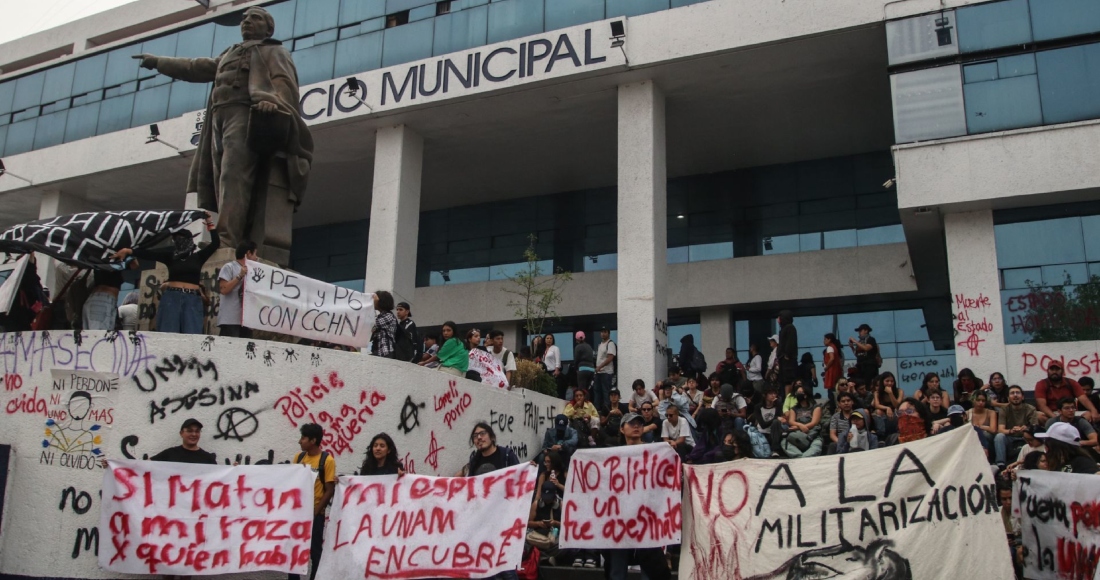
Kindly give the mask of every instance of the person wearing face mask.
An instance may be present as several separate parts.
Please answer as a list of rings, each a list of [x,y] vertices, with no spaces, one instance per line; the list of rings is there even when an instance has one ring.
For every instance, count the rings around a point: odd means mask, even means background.
[[[890,444],[911,442],[927,437],[931,429],[931,422],[929,418],[928,411],[924,404],[912,397],[903,399],[897,410],[897,426],[898,432],[889,436]],[[953,427],[963,425],[966,420],[964,409],[953,405],[948,412]]]
[[[360,475],[404,475],[405,471],[398,458],[398,452],[392,439],[387,433],[380,433],[373,436],[365,458],[359,472]]]
[[[220,237],[213,234],[211,243],[201,250],[197,248],[191,233],[185,229],[172,234],[172,249],[139,249],[123,248],[111,257],[115,260],[125,260],[132,255],[137,258],[165,264],[168,270],[168,280],[161,285],[162,293],[156,312],[155,331],[188,334],[202,334],[203,330],[204,301],[200,284],[200,276],[203,265],[220,246]],[[205,224],[208,231],[214,231],[215,225],[208,214]]]
[[[819,436],[821,427],[822,409],[809,395],[805,386],[799,385],[791,391],[798,403],[787,412],[787,423],[789,427],[789,431],[781,446],[789,458],[808,457],[813,457],[821,454],[823,442]]]
[[[543,441],[542,450],[544,455],[548,452],[553,452],[558,454],[567,462],[578,446],[579,436],[578,431],[569,425],[569,419],[565,414],[560,414],[555,417],[553,426],[545,432]]]

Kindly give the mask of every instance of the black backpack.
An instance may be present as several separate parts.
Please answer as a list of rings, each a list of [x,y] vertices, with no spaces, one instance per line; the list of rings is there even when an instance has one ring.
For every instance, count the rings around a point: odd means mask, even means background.
[[[324,470],[326,462],[329,457],[329,453],[325,451],[322,451],[318,466],[318,474],[317,476],[323,485],[327,483],[324,479]],[[301,452],[296,456],[295,461],[296,464],[301,464],[302,459],[306,456],[306,452]]]
[[[696,373],[706,373],[707,367],[704,355],[700,350],[696,348],[692,357],[690,370]]]

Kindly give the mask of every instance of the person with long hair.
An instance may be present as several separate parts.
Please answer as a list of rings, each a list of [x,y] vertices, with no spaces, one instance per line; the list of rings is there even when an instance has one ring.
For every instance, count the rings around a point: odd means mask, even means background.
[[[956,403],[961,405],[965,408],[969,409],[972,405],[970,398],[973,393],[982,390],[983,386],[982,382],[970,368],[964,368],[959,371],[956,379],[953,384],[953,398]]]
[[[530,347],[531,360],[537,363],[541,363],[544,356],[546,348],[544,338],[540,335],[535,335],[532,339]]]
[[[941,393],[941,403],[945,408],[949,406],[951,400],[947,391],[942,388],[941,383],[941,379],[937,373],[930,372],[925,374],[922,379],[922,384],[918,391],[914,393],[914,397],[923,403],[928,404],[928,399],[933,392]]]
[[[821,454],[823,443],[819,436],[821,429],[822,408],[815,401],[805,386],[796,381],[795,385],[791,390],[791,394],[796,398],[796,405],[787,412],[788,433],[782,444],[783,451],[791,458],[806,457],[813,457]]]
[[[994,372],[989,376],[989,381],[986,387],[987,394],[989,395],[989,407],[996,409],[1000,409],[1008,406],[1009,402],[1009,386],[1005,379],[1003,374],[999,372]]]
[[[811,391],[815,390],[819,383],[817,375],[816,367],[811,353],[807,352],[802,354],[797,370],[797,378],[801,380],[803,384],[811,388]]]
[[[823,367],[824,371],[823,385],[827,393],[830,403],[835,401],[835,389],[837,381],[842,377],[844,360],[842,347],[834,333],[828,333],[824,335]]]
[[[372,439],[360,470],[359,475],[404,475],[405,471],[398,458],[398,453],[395,445],[391,437],[384,432],[375,435]]]
[[[904,391],[897,384],[896,379],[892,373],[886,372],[875,377],[872,382],[873,400],[873,419],[875,426],[875,430],[880,440],[885,440],[888,425],[896,420],[896,411],[905,397]]]
[[[441,334],[443,342],[437,353],[419,364],[423,366],[439,361],[438,370],[455,376],[464,377],[468,369],[469,362],[468,349],[462,340],[458,338],[457,325],[452,321],[448,321],[443,324]]]
[[[395,335],[398,322],[397,318],[393,311],[395,307],[393,296],[389,291],[379,290],[373,296],[374,306],[376,310],[376,319],[371,336],[371,354],[385,358],[395,358]]]
[[[1073,426],[1068,423],[1058,422],[1049,426],[1045,433],[1036,433],[1035,437],[1044,441],[1047,448],[1047,460],[1051,471],[1094,475],[1098,472],[1098,465],[1080,445],[1080,432]]]
[[[995,451],[994,440],[998,430],[997,412],[988,408],[989,399],[987,394],[983,391],[975,391],[971,396],[972,407],[968,412],[968,419],[979,436],[979,440],[988,455],[994,455]],[[1003,470],[1006,462],[1004,454],[1005,450],[1002,446],[999,454],[995,455],[995,462]]]
[[[905,443],[921,439],[927,437],[931,427],[931,421],[927,408],[919,401],[912,396],[903,400],[897,409],[898,432],[896,442]]]
[[[1032,470],[1036,469],[1041,470],[1050,470],[1047,453],[1044,451],[1032,451],[1025,456],[1019,468],[1021,470]]]

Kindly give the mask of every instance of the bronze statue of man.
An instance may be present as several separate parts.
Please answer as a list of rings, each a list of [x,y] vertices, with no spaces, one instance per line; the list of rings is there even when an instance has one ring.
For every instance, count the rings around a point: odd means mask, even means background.
[[[289,254],[291,217],[305,190],[312,159],[313,142],[309,130],[298,114],[299,90],[297,73],[290,54],[278,41],[271,38],[275,29],[274,19],[265,9],[254,7],[245,11],[240,27],[243,41],[232,46],[215,58],[174,58],[143,54],[135,56],[143,67],[182,81],[213,84],[197,152],[190,169],[187,192],[198,192],[199,208],[218,212],[218,230],[223,246],[235,247],[245,239],[251,238],[260,245],[262,255],[285,265]],[[285,195],[267,195],[270,187],[272,192],[285,191]]]

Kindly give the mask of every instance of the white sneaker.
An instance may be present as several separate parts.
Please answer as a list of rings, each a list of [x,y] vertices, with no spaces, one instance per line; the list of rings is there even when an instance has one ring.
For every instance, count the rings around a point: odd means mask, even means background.
[[[596,568],[597,566],[595,559],[590,558],[585,561],[584,566],[586,568]]]
[[[584,566],[584,561],[580,558],[575,558],[572,563],[572,567],[579,568]]]

